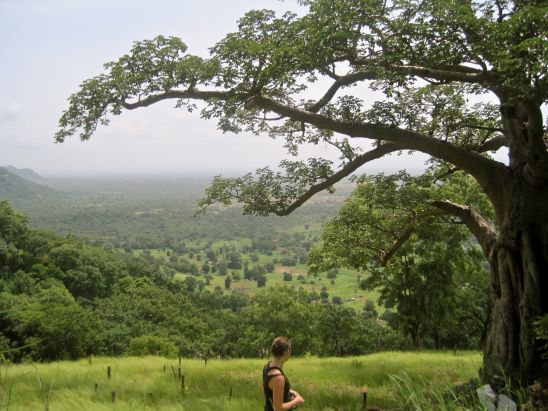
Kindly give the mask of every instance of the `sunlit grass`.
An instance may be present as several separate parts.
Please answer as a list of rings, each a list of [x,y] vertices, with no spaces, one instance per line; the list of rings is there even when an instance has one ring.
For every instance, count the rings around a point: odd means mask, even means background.
[[[178,361],[152,356],[140,358],[93,358],[90,365],[87,359],[74,362],[59,362],[47,364],[31,364],[0,367],[0,410],[20,411],[49,409],[58,411],[89,410],[250,410],[262,409],[261,371],[264,361],[259,359],[229,360],[211,359],[205,364],[204,360],[182,359],[182,368],[185,381],[184,390],[178,375]],[[417,382],[413,392],[430,397],[437,392],[444,392],[449,386],[465,382],[476,376],[481,359],[478,353],[450,353],[430,352],[414,353],[389,352],[365,356],[341,358],[295,358],[286,363],[285,370],[294,386],[306,399],[306,410],[359,410],[362,404],[362,387],[369,387],[369,403],[385,408],[394,408],[401,405],[401,392],[409,388],[394,376],[408,376],[408,381]],[[107,366],[112,368],[112,378],[107,377]]]

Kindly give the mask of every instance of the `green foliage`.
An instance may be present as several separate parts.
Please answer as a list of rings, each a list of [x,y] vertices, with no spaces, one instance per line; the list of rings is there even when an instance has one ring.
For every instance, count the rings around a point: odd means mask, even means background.
[[[1,293],[0,311],[3,312],[2,319],[3,326],[2,333],[12,346],[28,346],[27,349],[7,354],[8,358],[21,359],[23,355],[36,360],[78,359],[84,356],[102,344],[99,331],[96,326],[97,320],[93,312],[79,305],[65,287],[57,282],[49,280],[33,297],[21,295],[15,296],[8,293]]]
[[[174,358],[177,356],[178,352],[176,345],[167,338],[163,337],[147,335],[137,337],[130,339],[129,348],[127,352],[128,355],[138,356],[157,355],[169,358]]]
[[[312,348],[312,342],[311,338],[315,320],[312,307],[305,292],[285,287],[273,287],[260,292],[253,299],[254,304],[243,309],[241,313],[242,319],[241,335],[239,339],[239,343],[247,356],[255,356],[261,348],[265,347],[265,341],[272,341],[277,335],[287,335],[294,341],[293,348],[294,355],[301,355]]]
[[[542,349],[544,351],[542,355],[544,359],[548,358],[548,315],[544,315],[537,320],[535,324],[537,338],[542,341]]]
[[[480,318],[476,323],[465,321],[469,329],[474,329],[473,335],[481,334],[487,322],[487,292],[488,282],[483,257],[475,244],[470,243],[467,232],[444,214],[429,207],[427,203],[443,197],[450,191],[458,192],[458,196],[489,212],[488,205],[476,184],[466,176],[456,173],[433,184],[434,177],[428,174],[418,177],[413,177],[403,171],[396,175],[388,176],[380,175],[360,178],[357,188],[341,209],[338,216],[328,223],[322,235],[322,243],[310,253],[311,271],[316,272],[343,265],[361,271],[369,271],[370,275],[361,282],[362,287],[380,290],[380,302],[389,308],[396,307],[397,311],[391,318],[391,323],[411,336],[416,346],[422,346],[426,336],[433,339],[436,347],[443,345],[479,344],[479,340],[462,339],[462,323],[453,319]]]
[[[77,358],[91,354],[125,355],[131,348],[132,340],[142,343],[168,340],[185,356],[202,356],[243,357],[256,356],[268,346],[270,340],[280,333],[285,333],[295,340],[295,354],[338,355],[356,355],[386,349],[409,347],[409,342],[400,333],[349,308],[360,303],[347,297],[358,293],[354,274],[341,269],[337,281],[342,293],[333,293],[341,305],[332,305],[326,288],[321,295],[294,287],[276,287],[284,281],[272,262],[282,257],[279,250],[269,256],[253,249],[251,241],[217,242],[185,241],[185,255],[173,250],[168,257],[165,249],[147,250],[134,253],[110,251],[98,246],[92,246],[71,236],[64,238],[52,234],[28,229],[24,218],[6,205],[5,214],[15,216],[15,227],[20,222],[18,231],[10,237],[0,237],[10,256],[10,266],[5,266],[0,282],[0,344],[5,348],[29,346],[21,350],[6,352],[6,358],[13,361]],[[224,291],[226,277],[207,275],[203,277],[178,273],[176,268],[191,267],[200,255],[220,261],[227,255],[236,251],[245,259],[242,272],[247,272],[251,281],[242,279],[236,282],[238,272],[227,275],[232,279],[229,291]],[[308,240],[298,229],[295,233],[282,231],[276,237],[276,247],[291,256],[290,250]],[[330,309],[344,311],[344,332],[339,336],[329,334],[338,324],[326,329],[322,319]],[[244,292],[235,289],[263,278],[270,282],[256,294],[256,286]],[[305,267],[300,265],[290,269],[303,274]],[[258,257],[250,265],[247,256],[251,253]],[[305,284],[309,291],[316,285]]]

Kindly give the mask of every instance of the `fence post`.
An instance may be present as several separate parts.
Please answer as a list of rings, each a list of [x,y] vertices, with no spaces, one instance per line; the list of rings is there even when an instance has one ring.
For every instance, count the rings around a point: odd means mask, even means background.
[[[369,388],[365,387],[362,389],[363,399],[362,410],[367,410],[367,401],[368,389]]]
[[[185,376],[184,373],[181,377],[181,389],[184,395],[185,385]]]
[[[111,379],[112,373],[111,366],[107,366],[107,375],[108,379]]]
[[[116,399],[116,391],[112,391],[111,396],[112,402],[115,403]]]
[[[229,391],[229,400],[233,399],[232,398],[233,392],[232,386],[230,386]]]
[[[95,383],[94,388],[95,393],[97,393],[98,389],[98,383]]]

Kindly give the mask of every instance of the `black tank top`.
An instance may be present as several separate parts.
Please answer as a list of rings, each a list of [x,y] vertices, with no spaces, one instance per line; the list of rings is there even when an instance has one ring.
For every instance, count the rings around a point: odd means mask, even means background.
[[[271,370],[275,369],[279,370],[285,379],[283,401],[284,403],[291,401],[290,392],[290,383],[288,379],[283,372],[282,369],[276,366],[270,366],[270,361],[263,367],[263,386],[265,401],[264,411],[274,411],[273,402],[273,393],[268,385],[272,377],[273,378],[279,374],[271,375],[267,375]]]

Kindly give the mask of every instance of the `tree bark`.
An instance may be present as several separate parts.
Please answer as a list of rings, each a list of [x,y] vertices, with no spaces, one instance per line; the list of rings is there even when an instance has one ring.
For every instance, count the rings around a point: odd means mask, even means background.
[[[528,384],[547,372],[544,362],[540,357],[539,345],[535,337],[534,322],[540,316],[548,313],[548,301],[541,297],[548,295],[548,226],[547,222],[533,223],[517,218],[517,222],[501,232],[489,256],[491,271],[491,319],[484,351],[483,377],[489,381],[495,374]]]

